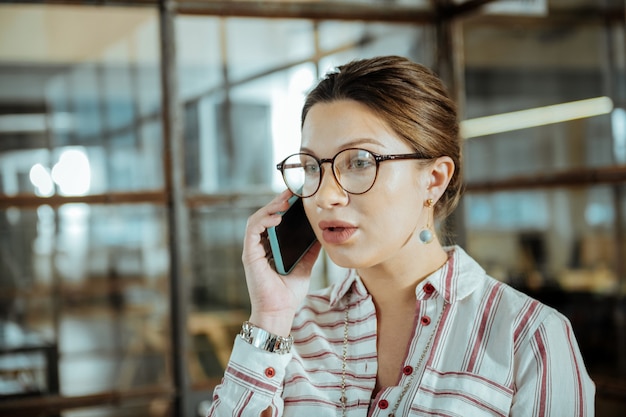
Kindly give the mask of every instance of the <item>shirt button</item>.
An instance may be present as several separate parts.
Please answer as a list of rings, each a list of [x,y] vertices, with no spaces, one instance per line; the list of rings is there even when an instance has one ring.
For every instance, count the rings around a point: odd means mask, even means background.
[[[429,283],[426,283],[423,288],[423,290],[426,294],[430,295],[431,294],[435,291],[435,289],[433,285]]]
[[[422,315],[421,320],[422,325],[427,326],[431,323],[431,320],[429,316],[423,316]]]
[[[413,367],[408,365],[403,368],[403,374],[409,376],[407,375],[411,375],[413,372]]]
[[[275,375],[275,369],[271,367],[269,367],[265,369],[265,373],[266,377],[271,378],[273,378]]]
[[[381,409],[387,409],[389,405],[388,401],[384,399],[381,399],[378,403],[378,407]]]

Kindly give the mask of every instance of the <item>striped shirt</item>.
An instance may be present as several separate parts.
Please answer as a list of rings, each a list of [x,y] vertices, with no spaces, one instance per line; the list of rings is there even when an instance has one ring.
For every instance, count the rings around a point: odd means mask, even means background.
[[[415,327],[396,386],[384,388],[372,399],[377,374],[376,313],[372,298],[355,271],[336,285],[309,295],[294,321],[292,332],[295,341],[291,353],[284,355],[269,353],[256,348],[237,337],[222,383],[216,387],[209,416],[258,416],[271,405],[274,416],[323,417],[341,416],[341,391],[345,309],[349,309],[348,345],[345,376],[348,417],[387,416],[395,405],[407,381],[412,381],[397,409],[396,416],[561,416],[574,417],[593,416],[595,387],[587,373],[569,322],[563,315],[497,280],[490,278],[480,266],[459,247],[450,247],[448,262],[416,286],[416,306]]]

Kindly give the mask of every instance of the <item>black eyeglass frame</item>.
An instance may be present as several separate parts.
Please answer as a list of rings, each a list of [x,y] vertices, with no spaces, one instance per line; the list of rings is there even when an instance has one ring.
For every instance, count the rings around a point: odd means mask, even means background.
[[[280,171],[287,188],[296,195],[302,198],[309,198],[316,194],[320,187],[322,182],[322,177],[324,173],[323,168],[323,163],[330,163],[333,176],[337,184],[346,192],[353,195],[361,195],[367,193],[373,186],[377,179],[380,163],[388,161],[401,160],[427,160],[434,159],[421,153],[393,154],[381,155],[363,148],[347,148],[340,151],[331,158],[324,158],[320,159],[313,155],[303,152],[292,154],[287,157],[276,165],[276,169]],[[334,163],[336,158],[341,154],[348,151],[363,151],[372,155],[376,163],[376,172],[373,180],[371,184],[365,191],[356,193],[345,189],[336,176]],[[291,189],[285,178],[286,161],[290,158],[299,155],[305,155],[314,159],[317,163],[320,171],[318,184],[315,190],[310,194],[306,196]]]

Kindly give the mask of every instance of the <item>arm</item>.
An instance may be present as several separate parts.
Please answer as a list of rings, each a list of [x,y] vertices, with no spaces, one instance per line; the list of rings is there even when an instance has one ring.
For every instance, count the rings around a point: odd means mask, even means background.
[[[520,348],[516,355],[517,362],[515,383],[516,389],[510,416],[563,416],[590,417],[594,415],[594,403],[595,387],[586,370],[569,321],[557,312],[549,315]]]
[[[288,209],[287,200],[291,195],[287,190],[248,218],[242,258],[251,305],[251,315],[249,321],[258,327],[272,334],[285,337],[289,335],[296,311],[302,303],[308,291],[311,270],[321,248],[319,244],[314,245],[288,276],[281,276],[272,269],[267,258],[266,229],[280,224],[281,216],[277,213]],[[269,352],[251,345],[241,337],[237,336],[222,383],[216,387],[211,408],[207,416],[213,417],[238,415],[255,417],[272,415],[276,417],[282,415],[283,403],[281,396],[286,367],[293,355]]]
[[[250,416],[277,416],[282,415],[283,402],[280,396],[287,364],[291,358],[291,354],[279,354],[266,352],[252,346],[237,336],[230,359],[221,384],[216,387],[213,396],[213,401],[207,417],[231,416],[235,415]],[[270,407],[271,412],[263,414]]]

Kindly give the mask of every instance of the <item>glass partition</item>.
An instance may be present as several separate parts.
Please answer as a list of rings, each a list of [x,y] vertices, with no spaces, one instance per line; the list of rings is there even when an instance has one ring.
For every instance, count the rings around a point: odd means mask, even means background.
[[[5,51],[1,65],[8,71],[13,68],[14,73],[3,77],[3,84],[20,83],[27,85],[33,98],[21,98],[23,107],[33,106],[27,114],[3,114],[4,126],[18,126],[2,136],[25,137],[33,146],[22,145],[17,149],[0,149],[0,193],[7,195],[79,196],[121,191],[153,190],[162,188],[164,183],[161,164],[163,144],[160,128],[160,97],[158,23],[155,12],[147,9],[88,9],[84,8],[6,5],[1,8],[7,20],[20,21],[37,29],[28,34],[30,47],[17,56]],[[69,45],[46,47],[49,39],[67,40]],[[90,25],[92,35],[86,37],[82,29],[83,25]],[[22,65],[33,65],[37,70],[18,70]],[[7,29],[7,36],[18,36],[20,31]],[[78,38],[84,42],[68,42]],[[49,22],[39,26],[38,21]]]
[[[32,407],[43,407],[38,399],[48,399],[47,415],[138,415],[160,408],[163,417],[171,407],[173,381],[171,364],[169,232],[167,228],[167,213],[157,193],[164,189],[158,17],[155,9],[147,8],[46,6],[42,5],[1,5],[0,10],[0,38],[11,41],[0,45],[0,272],[0,404],[8,414],[35,413]],[[114,407],[98,405],[117,397]]]
[[[68,397],[77,397],[119,390],[127,390],[154,385],[168,387],[171,383],[169,364],[169,253],[163,208],[150,205],[128,205],[106,206],[79,203],[63,205],[55,209],[44,204],[35,209],[10,208],[1,211],[1,295],[3,333],[2,350],[13,355],[13,359],[4,361],[6,368],[3,377],[9,375],[9,365],[19,366],[18,372],[27,376],[31,366],[36,372],[38,384],[32,387],[28,385],[19,392],[9,389],[11,380],[4,381],[2,395],[59,394]],[[35,353],[48,354],[49,350],[55,351],[44,363],[30,357]]]

